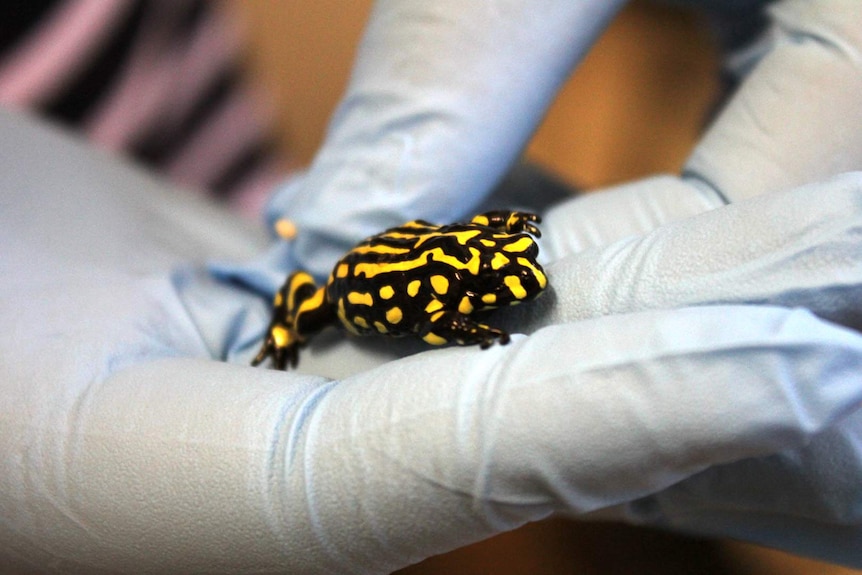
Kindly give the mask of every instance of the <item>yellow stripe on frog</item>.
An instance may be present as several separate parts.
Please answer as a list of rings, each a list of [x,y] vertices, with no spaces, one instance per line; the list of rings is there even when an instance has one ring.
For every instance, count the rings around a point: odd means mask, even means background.
[[[513,242],[503,246],[502,250],[509,252],[523,252],[527,250],[530,246],[534,244],[534,240],[530,237],[524,236]]]
[[[545,274],[541,271],[532,263],[526,258],[517,258],[518,264],[531,270],[539,285],[543,290],[547,284],[547,279]]]
[[[396,262],[387,262],[383,263],[365,262],[357,263],[354,268],[355,275],[370,278],[385,273],[408,271],[426,266],[429,259],[446,264],[455,269],[466,270],[473,275],[478,275],[480,266],[479,251],[475,248],[469,248],[471,256],[467,262],[462,262],[457,258],[447,254],[439,246],[430,250],[425,251],[417,258]]]
[[[505,285],[509,288],[513,295],[517,300],[521,300],[525,298],[527,294],[527,292],[521,283],[519,278],[516,276],[505,276],[504,281]]]

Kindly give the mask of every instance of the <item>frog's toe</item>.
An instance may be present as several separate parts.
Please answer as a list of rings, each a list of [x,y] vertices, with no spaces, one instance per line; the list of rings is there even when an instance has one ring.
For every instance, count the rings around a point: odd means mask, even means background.
[[[268,358],[272,358],[272,364],[275,369],[286,370],[288,366],[295,367],[298,362],[298,350],[303,341],[295,330],[283,323],[274,323],[270,328],[259,352],[251,362],[251,366],[258,366]]]
[[[255,367],[260,365],[270,354],[270,352],[265,343],[261,348],[257,355],[253,358],[251,362],[251,366]]]
[[[536,214],[527,212],[513,212],[509,219],[509,231],[514,232],[527,232],[537,237],[541,237],[541,232],[536,224],[541,223],[542,220],[540,216]]]
[[[510,343],[511,339],[509,334],[507,332],[500,330],[495,330],[498,332],[498,336],[497,340],[501,345],[505,345],[509,343]]]
[[[539,228],[535,225],[531,223],[526,223],[523,228],[523,230],[531,234],[536,237],[541,237],[541,232]]]
[[[497,342],[505,344],[510,341],[509,333],[475,321],[467,315],[452,311],[441,311],[434,315],[431,320],[419,334],[426,342],[438,345],[449,343],[455,343],[459,345],[479,345],[483,350]]]
[[[283,348],[275,348],[273,355],[273,366],[274,368],[282,371],[287,370],[288,367],[295,368],[298,362],[298,347],[295,343]]]
[[[478,324],[480,328],[484,328],[484,332],[485,338],[479,344],[481,349],[486,349],[492,346],[497,341],[500,345],[505,345],[509,343],[511,339],[508,333],[502,330],[486,326],[482,324]]]

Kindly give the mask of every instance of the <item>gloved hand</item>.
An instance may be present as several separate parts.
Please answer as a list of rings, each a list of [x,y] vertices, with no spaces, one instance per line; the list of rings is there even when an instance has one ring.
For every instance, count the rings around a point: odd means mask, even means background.
[[[766,305],[809,310],[826,323],[845,326],[854,340],[861,341],[862,317],[858,304],[862,291],[862,268],[859,256],[862,173],[853,173],[819,184],[747,200],[686,219],[677,219],[685,210],[693,213],[709,204],[710,192],[678,178],[658,177],[568,202],[549,212],[546,247],[554,255],[566,254],[545,267],[552,282],[551,292],[530,306],[506,310],[505,328],[542,332],[547,325],[567,325],[585,320],[603,322],[617,314],[703,304],[700,319],[714,322],[715,336],[693,344],[689,359],[702,354],[718,362],[747,363],[751,352],[771,349],[785,361],[825,360],[831,353],[775,344],[797,329],[789,323],[781,324],[782,335],[762,333],[742,346],[723,350],[724,331],[744,333]],[[692,533],[743,539],[858,567],[862,564],[862,404],[856,403],[849,416],[822,430],[797,449],[784,449],[766,457],[748,458],[722,465],[713,465],[666,489],[595,511],[594,516],[673,528]],[[702,401],[710,403],[709,393],[734,394],[735,382],[717,378],[710,367],[668,366],[660,376],[672,386],[691,379],[706,387]],[[700,335],[694,324],[662,330],[660,349]],[[629,338],[638,338],[640,326],[618,326],[619,332],[608,333],[602,342],[625,346]],[[652,370],[643,368],[641,357],[620,352],[619,365],[651,378]],[[605,243],[635,227],[650,227],[657,220],[676,220],[647,234],[626,236],[612,243]],[[859,386],[853,360],[838,369],[848,385]],[[823,370],[802,368],[798,376],[813,381],[830,378]],[[650,400],[646,418],[664,417],[662,408]],[[736,309],[710,307],[729,303],[747,305]],[[568,356],[584,357],[577,343]],[[661,401],[674,402],[671,390]],[[636,392],[630,402],[644,401]],[[762,432],[771,435],[768,422]],[[700,408],[688,405],[694,415]],[[697,447],[688,455],[698,457]],[[613,214],[623,214],[615,223]]]
[[[562,232],[600,200],[585,199],[549,214],[545,228],[554,292],[535,303],[546,325],[522,324],[533,334],[484,352],[470,347],[438,350],[383,364],[370,350],[339,355],[343,380],[251,369],[211,359],[246,363],[268,318],[264,301],[181,263],[206,258],[246,259],[263,247],[263,240],[224,215],[193,202],[165,197],[152,182],[4,116],[0,172],[4,191],[0,305],[8,322],[0,348],[4,397],[0,420],[3,565],[62,571],[383,571],[554,512],[609,514],[761,539],[860,565],[858,428],[860,335],[836,324],[858,325],[860,188],[858,175],[718,209],[665,227],[660,224],[716,207],[722,194],[705,170],[688,182],[665,179],[614,194],[635,237],[606,230],[572,236]],[[302,357],[304,370],[315,372],[335,346]],[[805,312],[762,304],[803,305],[831,322]],[[278,275],[264,265],[252,285]],[[368,371],[349,362],[356,356],[368,358]],[[619,263],[638,262],[639,275]]]

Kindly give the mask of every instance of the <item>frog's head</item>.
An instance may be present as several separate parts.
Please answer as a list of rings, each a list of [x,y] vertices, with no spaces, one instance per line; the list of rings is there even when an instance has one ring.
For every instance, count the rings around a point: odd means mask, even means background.
[[[510,289],[514,298],[512,304],[537,297],[547,285],[547,278],[541,266],[534,260],[522,257],[518,257],[504,269],[499,280]]]
[[[510,305],[537,297],[547,285],[547,278],[541,266],[537,261],[538,247],[534,240],[526,234],[522,234],[514,241],[505,245],[497,251],[488,263],[487,269],[483,272],[488,274],[487,283],[499,286],[505,285],[510,293],[509,297],[505,298]]]

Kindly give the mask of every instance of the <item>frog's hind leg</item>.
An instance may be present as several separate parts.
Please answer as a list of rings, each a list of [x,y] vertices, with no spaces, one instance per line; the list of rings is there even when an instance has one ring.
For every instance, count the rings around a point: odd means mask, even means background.
[[[541,223],[541,217],[536,214],[527,212],[500,210],[486,212],[475,216],[470,223],[489,227],[503,232],[510,233],[526,232],[531,234],[536,237],[541,237],[541,233],[538,227],[534,224]]]
[[[295,272],[288,277],[284,284],[275,295],[273,303],[273,315],[261,348],[251,363],[255,367],[271,356],[275,369],[285,370],[288,366],[295,367],[298,361],[298,352],[300,347],[305,344],[308,335],[321,329],[316,324],[315,311],[319,308],[325,308],[322,301],[325,296],[323,288],[318,288],[310,275],[304,272]]]
[[[479,345],[483,349],[488,348],[496,341],[504,345],[510,342],[510,337],[507,332],[475,321],[469,316],[456,311],[445,311],[441,310],[431,315],[428,322],[423,325],[417,334],[426,342],[433,345],[442,345],[450,343],[461,345]]]

